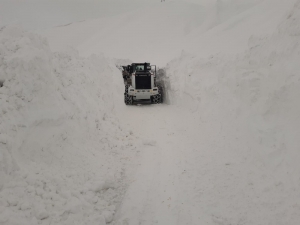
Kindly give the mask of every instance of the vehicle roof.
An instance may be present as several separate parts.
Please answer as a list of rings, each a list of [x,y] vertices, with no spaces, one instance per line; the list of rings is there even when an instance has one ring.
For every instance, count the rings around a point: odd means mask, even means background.
[[[138,64],[143,64],[144,65],[146,63],[146,64],[150,64],[150,63],[145,62],[143,63],[132,63],[132,65],[135,64],[135,65]]]

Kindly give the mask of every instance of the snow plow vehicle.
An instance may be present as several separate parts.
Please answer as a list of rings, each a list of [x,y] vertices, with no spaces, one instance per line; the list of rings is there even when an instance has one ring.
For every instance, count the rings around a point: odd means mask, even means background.
[[[124,101],[126,105],[131,105],[135,103],[150,102],[153,104],[163,103],[163,89],[161,85],[157,84],[156,77],[156,66],[146,62],[144,63],[133,63],[127,66],[122,66],[123,70],[122,69],[122,74],[124,81],[125,86]]]

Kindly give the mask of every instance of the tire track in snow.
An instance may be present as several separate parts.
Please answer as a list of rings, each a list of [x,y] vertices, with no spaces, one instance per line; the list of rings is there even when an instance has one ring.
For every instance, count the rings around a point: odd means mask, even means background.
[[[174,106],[161,105],[153,106],[132,107],[128,107],[127,121],[134,127],[135,133],[139,133],[142,139],[148,141],[143,141],[144,146],[141,149],[143,157],[134,180],[130,186],[119,211],[116,217],[119,223],[132,225],[139,224],[191,224],[191,216],[187,215],[191,213],[183,208],[187,207],[185,203],[187,197],[184,186],[181,181],[188,163],[184,157],[185,151],[185,147],[189,147],[182,132],[182,124],[180,120],[181,115]],[[148,142],[153,143],[151,147]]]

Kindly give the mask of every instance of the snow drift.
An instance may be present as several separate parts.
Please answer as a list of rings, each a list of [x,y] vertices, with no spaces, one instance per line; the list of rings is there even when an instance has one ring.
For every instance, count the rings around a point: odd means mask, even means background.
[[[195,53],[182,52],[181,56],[168,63],[166,70],[170,85],[169,94],[171,103],[188,109],[194,116],[195,123],[200,120],[199,127],[207,132],[204,146],[214,146],[210,151],[217,151],[219,155],[228,156],[232,163],[238,164],[239,174],[236,183],[226,182],[230,188],[225,187],[218,189],[221,193],[219,205],[213,210],[217,215],[216,224],[229,224],[229,221],[244,221],[244,224],[296,224],[299,219],[298,208],[299,202],[297,197],[300,184],[299,177],[300,170],[299,163],[300,158],[299,154],[300,112],[299,98],[300,94],[300,77],[299,73],[300,47],[299,37],[300,23],[300,0],[285,13],[276,29],[269,35],[253,35],[248,38],[248,49],[236,55],[223,57],[219,54],[212,54],[208,57],[200,57]],[[243,218],[242,212],[249,211],[257,218]],[[230,208],[235,208],[235,212],[229,212]],[[233,190],[234,196],[228,197]],[[265,208],[272,209],[271,212]],[[206,193],[207,197],[211,193]]]
[[[116,208],[120,202],[126,186],[124,179],[126,166],[128,159],[123,156],[126,149],[126,157],[135,153],[135,147],[132,142],[134,138],[133,134],[123,127],[116,115],[118,106],[123,105],[122,98],[122,89],[118,89],[118,84],[123,85],[119,73],[114,64],[102,56],[92,56],[88,58],[80,58],[76,51],[72,49],[63,53],[54,53],[50,51],[46,39],[16,27],[8,27],[0,29],[0,79],[2,84],[0,88],[0,201],[0,224],[104,224],[111,221]],[[117,73],[118,77],[113,76]]]

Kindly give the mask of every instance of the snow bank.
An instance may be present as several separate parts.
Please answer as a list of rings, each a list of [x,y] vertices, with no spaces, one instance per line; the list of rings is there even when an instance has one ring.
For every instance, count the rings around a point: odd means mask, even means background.
[[[92,56],[88,58],[80,58],[76,51],[72,49],[63,53],[51,52],[45,39],[35,34],[27,32],[17,27],[7,27],[0,30],[0,78],[1,82],[0,95],[0,224],[105,224],[111,221],[125,191],[126,183],[124,179],[126,166],[136,153],[135,146],[132,142],[135,136],[122,126],[116,115],[119,105],[123,105],[122,96],[123,89],[118,89],[122,84],[120,73],[112,62],[101,56]]]
[[[157,1],[140,1],[137,5],[131,1],[127,1],[133,10],[129,11],[124,9],[123,13],[113,16],[75,23],[69,25],[64,27],[58,27],[47,30],[42,34],[48,37],[50,47],[55,50],[62,49],[69,45],[77,49],[82,56],[89,56],[90,54],[102,52],[107,56],[111,58],[129,58],[136,62],[143,62],[148,61],[157,65],[164,65],[181,52],[182,45],[185,41],[186,36],[192,32],[194,28],[198,27],[202,22],[205,16],[205,6],[176,0],[163,2]]]
[[[267,0],[263,1],[249,0],[244,1],[234,0],[220,0],[207,10],[207,15],[203,23],[190,34],[186,39],[183,49],[198,56],[207,57],[211,55],[221,54],[223,55],[234,54],[238,54],[247,50],[248,48],[248,40],[251,35],[263,36],[268,35],[272,35],[288,10],[292,9],[295,0],[289,0],[284,2],[279,0]]]
[[[21,24],[25,29],[36,30],[42,30],[57,26],[66,26],[75,22],[89,20],[93,18],[107,17],[116,15],[135,10],[142,7],[145,1],[137,0],[127,0],[126,2],[122,0],[66,0],[62,1],[58,0],[28,0],[24,1],[14,0],[2,0],[0,3],[0,26],[16,24]]]
[[[226,58],[216,54],[206,58],[184,52],[167,65],[166,71],[170,84],[169,96],[172,104],[177,104],[189,110],[194,116],[195,121],[200,121],[199,126],[207,132],[207,145],[212,147],[222,155],[227,155],[231,156],[232,163],[239,164],[238,172],[244,174],[238,185],[237,194],[232,199],[225,202],[231,204],[228,208],[237,207],[236,213],[231,213],[219,206],[218,217],[231,220],[244,211],[251,211],[261,224],[273,223],[286,224],[296,224],[299,220],[298,207],[299,203],[298,196],[300,166],[299,165],[300,158],[299,151],[300,142],[298,136],[300,132],[300,106],[299,102],[300,90],[300,77],[299,73],[300,47],[299,37],[300,33],[300,1],[297,2],[284,17],[273,34],[261,36],[253,35],[248,38],[248,50],[240,54]],[[238,190],[243,190],[250,198],[238,194]],[[272,213],[263,208],[272,209]]]

